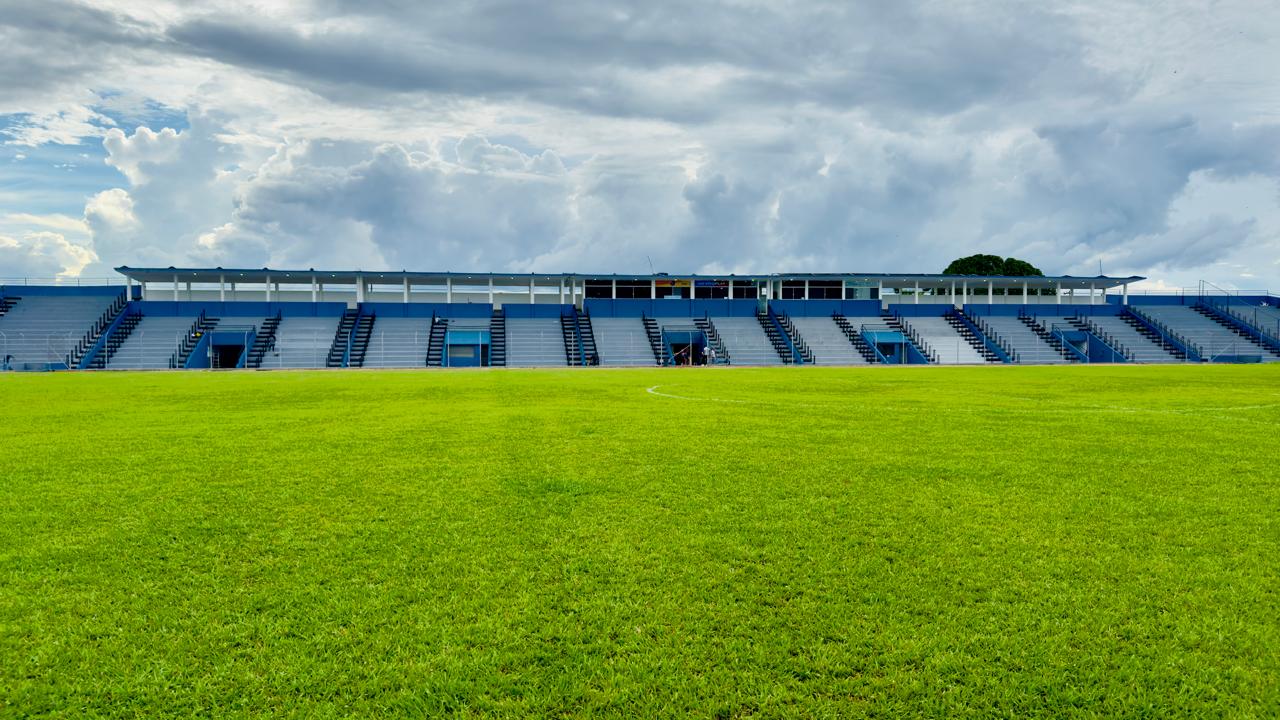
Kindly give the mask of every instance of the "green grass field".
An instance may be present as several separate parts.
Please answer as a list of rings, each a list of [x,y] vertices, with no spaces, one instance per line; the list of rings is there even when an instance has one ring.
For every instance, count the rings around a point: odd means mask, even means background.
[[[1007,716],[1275,717],[1280,702],[1280,366],[1191,367],[82,374],[0,375],[0,716],[576,716],[693,717]]]

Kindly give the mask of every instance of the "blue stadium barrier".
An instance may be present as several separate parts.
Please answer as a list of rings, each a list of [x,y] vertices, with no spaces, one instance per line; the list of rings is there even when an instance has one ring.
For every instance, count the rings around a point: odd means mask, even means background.
[[[489,303],[411,303],[389,302],[366,302],[360,304],[360,309],[363,314],[371,314],[382,317],[415,318],[428,318],[437,317],[453,319],[491,318],[493,305]]]
[[[278,311],[284,317],[340,317],[347,307],[346,303],[336,302],[270,302],[168,301],[153,301],[134,301],[131,305],[145,315],[167,317],[196,316],[203,312],[210,317],[273,317]]]
[[[1107,304],[1079,305],[1048,303],[1040,303],[1024,305],[1018,304],[988,304],[981,302],[964,304],[964,311],[975,317],[1016,317],[1022,314],[1068,317],[1072,315],[1101,316],[1113,316],[1123,313],[1123,306]]]
[[[561,315],[571,313],[574,306],[569,304],[506,304],[501,306],[506,319],[558,319]]]
[[[881,304],[879,300],[770,300],[769,307],[791,317],[817,317],[828,318],[837,313],[847,316],[879,316],[881,311]]]
[[[597,317],[697,317],[754,317],[755,310],[759,305],[758,300],[738,299],[696,299],[692,300],[681,298],[647,299],[609,299],[589,298],[584,301],[584,305],[590,315]]]
[[[908,318],[915,317],[944,317],[953,306],[948,303],[928,303],[924,304],[904,303],[896,303],[888,305],[888,310],[893,314]]]
[[[21,297],[52,296],[60,296],[81,297],[103,295],[119,295],[124,293],[124,285],[96,285],[77,286],[45,285],[0,285],[0,297],[6,296]]]

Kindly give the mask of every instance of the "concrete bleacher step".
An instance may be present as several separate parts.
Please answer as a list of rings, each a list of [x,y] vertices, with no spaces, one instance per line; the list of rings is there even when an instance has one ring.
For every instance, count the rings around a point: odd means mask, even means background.
[[[816,364],[823,365],[860,365],[869,363],[867,359],[834,318],[829,316],[817,317],[797,317],[792,318],[795,327],[808,344]]]
[[[0,361],[15,369],[67,364],[78,359],[89,350],[91,341],[96,339],[95,331],[106,330],[107,318],[114,308],[118,311],[123,305],[121,292],[108,294],[76,296],[48,295],[6,296],[7,309],[0,319]]]
[[[565,321],[558,318],[511,318],[507,320],[507,367],[562,367],[568,364]]]
[[[782,360],[756,317],[736,317],[716,316],[709,319],[715,325],[718,336],[729,356],[731,365],[783,365]]]
[[[259,367],[266,369],[311,369],[324,368],[341,318],[337,315],[328,317],[290,316],[283,317],[275,332],[274,342],[264,355]]]
[[[1262,362],[1280,362],[1280,353],[1262,345],[1254,338],[1223,322],[1192,307],[1181,305],[1147,305],[1138,307],[1130,307],[1129,311],[1160,327],[1168,328],[1180,342],[1190,343],[1192,351],[1203,361],[1237,360],[1244,358],[1252,358]]]
[[[607,366],[653,366],[657,364],[643,321],[638,317],[593,317],[592,322],[600,363]]]
[[[920,339],[933,353],[933,361],[939,364],[984,364],[998,360],[994,354],[984,348],[979,339],[957,319],[951,319],[941,316],[901,317],[900,319],[906,329]]]

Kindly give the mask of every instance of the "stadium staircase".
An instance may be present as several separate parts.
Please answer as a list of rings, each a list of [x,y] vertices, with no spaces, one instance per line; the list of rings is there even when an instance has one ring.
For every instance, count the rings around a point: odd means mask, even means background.
[[[1061,319],[1063,323],[1071,329],[1091,336],[1113,350],[1119,358],[1110,358],[1107,362],[1134,362],[1134,354],[1111,333],[1092,321],[1091,316],[1076,315]],[[1089,361],[1087,357],[1081,359],[1087,362]]]
[[[1156,336],[1161,344],[1167,344],[1174,347],[1190,362],[1201,362],[1207,359],[1204,350],[1186,336],[1175,330],[1163,320],[1133,306],[1126,306],[1124,310],[1126,320],[1134,321]]]
[[[495,308],[492,313],[490,321],[490,366],[506,367],[507,362],[507,338],[505,312],[500,308]],[[430,342],[428,352],[430,354]],[[432,328],[434,332],[434,323]]]
[[[792,320],[787,314],[774,312],[774,319],[785,334],[794,355],[793,361],[799,364],[814,364],[814,356],[811,349],[800,334]]]
[[[376,319],[376,315],[372,313],[368,314],[361,313],[357,318],[350,346],[347,367],[363,367],[366,355]]]
[[[1238,302],[1233,306],[1229,299],[1224,304],[1213,298],[1204,297],[1199,301],[1230,321],[1236,323],[1250,333],[1259,336],[1265,343],[1274,347],[1280,347],[1280,308],[1266,303]]]
[[[184,369],[191,354],[205,333],[212,331],[218,324],[219,318],[207,317],[203,310],[191,326],[181,341],[178,348],[170,358],[168,366],[172,369]]]
[[[704,318],[695,318],[694,323],[703,333],[710,347],[714,349],[716,357],[714,364],[731,364],[730,355],[723,342],[718,331],[708,315],[704,315]]]
[[[898,315],[882,309],[881,317],[885,325],[890,329],[899,332],[916,351],[931,364],[938,364],[938,355],[933,349],[908,322]]]
[[[1111,335],[1127,339],[1121,341],[1132,354],[1136,362],[1168,362],[1170,358],[1177,361],[1187,361],[1187,355],[1181,347],[1167,340],[1141,320],[1128,311],[1114,317],[1121,325],[1114,324],[1106,317],[1093,318],[1090,322],[1105,329],[1109,324]],[[1148,347],[1153,347],[1159,352],[1155,353],[1147,352]],[[1160,353],[1166,354],[1169,358],[1161,357]]]
[[[943,317],[951,326],[980,356],[986,363],[1000,363],[1005,361],[988,345],[985,339],[979,333],[978,328],[971,323],[954,307],[946,312]]]
[[[987,347],[1005,362],[1012,363],[1019,363],[1018,354],[1010,342],[994,329],[986,319],[978,316],[971,315],[966,311],[956,311],[960,318],[969,325],[976,333],[987,341]]]
[[[86,357],[97,345],[102,334],[112,326],[128,304],[122,292],[103,313],[91,324],[89,328],[68,354],[66,360],[67,368],[79,368]]]
[[[1080,362],[1080,356],[1066,347],[1062,340],[1035,317],[1024,312],[1020,312],[1018,318],[1023,324],[1048,345],[1067,362]]]
[[[567,365],[576,367],[598,365],[599,359],[589,317],[584,313],[579,313],[576,307],[571,306],[569,310],[560,315],[561,330]]]
[[[839,313],[834,313],[832,317],[834,322],[853,346],[861,357],[868,363],[879,363],[877,355],[861,334],[858,328],[854,327],[847,317]]]
[[[600,364],[600,356],[595,338],[593,325],[588,311],[584,310],[580,312],[575,307],[574,315],[577,326],[578,335],[583,345],[586,360],[586,364],[594,366]]]
[[[428,343],[428,350],[425,363],[427,367],[442,367],[448,328],[448,319],[433,316]]]
[[[128,313],[113,327],[108,330],[106,336],[98,350],[88,360],[86,368],[100,370],[105,369],[108,363],[142,320],[143,316],[141,312],[133,311]]]
[[[662,366],[674,365],[674,359],[662,336],[661,329],[654,318],[644,315],[642,319],[645,333],[657,363]]]
[[[333,368],[346,367],[347,354],[351,336],[359,315],[358,310],[349,309],[344,311],[326,359],[326,367]]]
[[[277,333],[283,314],[278,310],[275,316],[266,318],[257,330],[254,343],[250,349],[246,359],[245,367],[252,369],[260,368],[266,353],[270,351],[275,344]]]
[[[1204,317],[1217,323],[1223,328],[1256,347],[1265,355],[1280,358],[1280,341],[1261,332],[1251,324],[1201,299],[1192,308]]]
[[[581,366],[586,364],[582,353],[575,319],[570,313],[565,312],[560,315],[561,334],[567,366]]]
[[[142,314],[136,311],[124,315],[114,328],[109,328],[101,345],[84,366],[91,370],[105,370],[108,363],[120,348],[142,321]]]
[[[794,356],[782,334],[781,329],[768,312],[757,308],[756,318],[782,362],[788,364],[794,362]]]

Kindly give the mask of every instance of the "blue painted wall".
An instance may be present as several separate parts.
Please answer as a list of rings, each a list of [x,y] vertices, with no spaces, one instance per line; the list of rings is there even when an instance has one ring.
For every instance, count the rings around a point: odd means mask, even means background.
[[[948,303],[931,303],[927,304],[901,303],[896,304],[892,304],[888,306],[889,311],[904,317],[940,317],[946,314],[953,306]]]
[[[1173,305],[1190,305],[1195,303],[1196,297],[1191,297],[1168,295],[1170,296],[1158,295],[1154,296],[1148,295],[1131,295],[1129,299],[1129,303],[1136,306],[1143,305],[1158,305],[1162,306]]]
[[[1121,312],[1123,306],[1107,304],[1087,305],[1076,305],[1045,303],[1023,305],[1017,304],[1006,305],[996,304],[989,305],[979,302],[964,305],[964,310],[972,316],[983,317],[989,316],[1008,317],[1016,317],[1023,313],[1035,316],[1068,317],[1076,315],[1093,316],[1114,316]]]
[[[210,317],[255,317],[260,318],[274,316],[278,310],[284,317],[340,317],[347,307],[346,303],[336,302],[313,303],[305,302],[237,302],[135,301],[130,303],[131,308],[152,316],[197,317],[202,310]]]
[[[771,300],[770,306],[775,312],[782,313],[792,317],[831,317],[833,313],[838,312],[846,316],[859,317],[874,317],[880,315],[881,304],[879,300]]]
[[[699,299],[665,298],[661,299],[585,299],[585,306],[590,315],[597,317],[640,317],[644,315],[657,318],[666,317],[700,317],[707,315],[714,317],[753,317],[758,306],[758,300],[734,299]]]
[[[407,303],[385,302],[367,302],[360,305],[362,310],[366,314],[372,313],[384,317],[429,318],[433,316],[455,319],[478,318],[489,318],[492,314],[493,306],[488,303]]]
[[[124,285],[110,286],[66,286],[44,285],[0,285],[0,296],[18,297],[53,296],[94,296],[101,295],[114,296],[123,294],[125,290]]]
[[[519,305],[509,304],[502,307],[504,314],[507,318],[529,319],[536,318],[558,318],[563,314],[569,313],[573,306],[568,304],[532,305]]]

